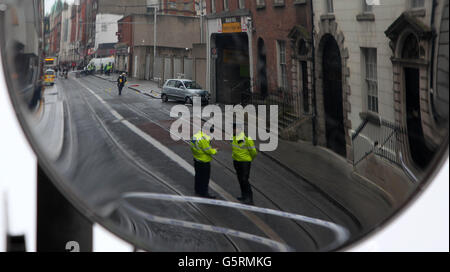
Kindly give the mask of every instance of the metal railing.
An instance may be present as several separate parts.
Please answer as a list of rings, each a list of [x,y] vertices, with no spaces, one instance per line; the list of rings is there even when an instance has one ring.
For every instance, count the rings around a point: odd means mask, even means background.
[[[388,160],[388,161],[401,167],[402,163],[398,154],[402,147],[400,139],[404,138],[405,133],[405,129],[390,122],[383,120],[379,120],[379,123],[371,122],[366,118],[352,136],[353,156],[353,164],[355,166],[362,161],[369,155],[373,153]]]
[[[282,91],[273,92],[266,95],[259,93],[252,93],[249,88],[241,92],[241,103],[243,106],[250,105],[277,105],[278,109],[279,119],[284,124],[280,128],[286,127],[298,120],[302,118],[305,114],[302,114],[300,109],[301,101],[301,96],[300,92]]]

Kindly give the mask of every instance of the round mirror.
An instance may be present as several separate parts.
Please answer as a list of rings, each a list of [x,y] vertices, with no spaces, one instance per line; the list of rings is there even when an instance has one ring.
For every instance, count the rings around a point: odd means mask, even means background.
[[[448,156],[448,0],[406,1],[404,5],[380,1],[218,0],[173,1],[169,0],[2,0],[0,4],[0,39],[1,59],[9,93],[20,122],[41,166],[57,187],[82,213],[143,250],[156,251],[323,251],[342,249],[368,235],[402,210],[427,183]]]

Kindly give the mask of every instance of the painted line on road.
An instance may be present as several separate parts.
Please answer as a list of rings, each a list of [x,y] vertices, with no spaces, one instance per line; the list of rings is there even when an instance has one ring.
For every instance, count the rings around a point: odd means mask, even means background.
[[[335,240],[323,249],[323,251],[334,249],[344,244],[350,237],[349,231],[345,228],[332,222],[306,216],[264,208],[226,201],[201,198],[197,197],[181,196],[163,194],[149,193],[132,192],[122,195],[122,199],[137,199],[135,198],[180,202],[196,203],[212,205],[226,207],[271,215],[309,223],[324,227],[335,233]],[[161,223],[178,225],[184,227],[221,233],[253,241],[269,246],[278,251],[290,251],[293,249],[285,244],[281,244],[265,238],[229,229],[178,220],[168,219],[171,221],[165,222],[160,221],[161,219],[142,211],[139,211],[140,214],[157,222]],[[127,207],[131,207],[135,212],[137,209],[128,204]]]
[[[294,249],[287,245],[267,238],[236,230],[228,228],[216,226],[182,220],[164,217],[157,216],[141,210],[133,206],[125,201],[122,206],[124,207],[132,212],[145,219],[152,222],[174,226],[192,229],[200,231],[205,231],[223,234],[227,236],[232,236],[247,240],[261,244],[269,247],[276,251],[287,252],[295,251]],[[134,195],[135,193],[128,193],[122,196],[122,201],[131,198],[143,198],[139,195]],[[145,198],[160,199],[166,195],[151,194],[145,196]],[[157,195],[159,197],[152,197],[151,195]],[[195,202],[193,201],[184,201],[187,202]]]
[[[87,90],[101,102],[116,119],[120,120],[125,119],[120,122],[143,139],[158,149],[169,158],[175,162],[183,168],[189,173],[195,177],[195,168],[177,154],[146,133],[144,132],[128,121],[116,111],[105,101],[93,91],[88,87],[84,84],[77,80],[77,82]],[[264,233],[269,237],[274,240],[278,242],[286,244],[286,243],[274,230],[258,217],[256,215],[243,211],[242,210],[243,215],[247,217],[251,221]],[[225,199],[232,202],[237,200],[216,183],[212,180],[210,180],[210,186],[214,191],[220,195]]]

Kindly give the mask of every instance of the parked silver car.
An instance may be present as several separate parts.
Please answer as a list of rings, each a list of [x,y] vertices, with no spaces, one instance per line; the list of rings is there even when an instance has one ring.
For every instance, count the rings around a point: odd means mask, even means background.
[[[202,88],[199,84],[192,80],[186,79],[168,79],[164,84],[161,96],[163,102],[166,102],[170,99],[178,100],[179,101],[183,101],[187,104],[192,104],[193,98],[196,96],[201,97],[202,104],[209,104],[210,95],[208,91],[202,89]]]

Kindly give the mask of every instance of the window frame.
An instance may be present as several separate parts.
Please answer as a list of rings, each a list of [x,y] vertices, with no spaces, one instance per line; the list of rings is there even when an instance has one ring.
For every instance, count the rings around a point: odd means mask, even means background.
[[[282,40],[276,40],[277,55],[277,59],[278,81],[278,87],[284,90],[288,90],[287,63],[287,52],[286,41]]]
[[[265,4],[265,0],[256,0],[256,7],[259,8],[265,7],[266,3]]]
[[[284,6],[285,4],[285,0],[273,0],[273,6]]]
[[[334,12],[334,4],[333,0],[325,0],[325,9],[327,14],[333,14]]]
[[[364,73],[363,78],[365,93],[365,105],[366,111],[375,114],[379,114],[379,95],[377,63],[378,63],[378,52],[377,48],[363,47],[362,46],[361,50],[363,57],[363,61]]]
[[[167,4],[168,9],[177,9],[177,2],[174,0],[169,0]]]
[[[216,0],[211,0],[211,13],[216,13]]]
[[[229,0],[223,0],[223,10],[225,11],[229,11],[230,7],[229,4]]]
[[[425,0],[410,0],[409,3],[409,8],[412,9],[424,9],[425,7]]]
[[[245,0],[238,0],[238,8],[241,9],[245,9],[246,4],[245,6]]]

